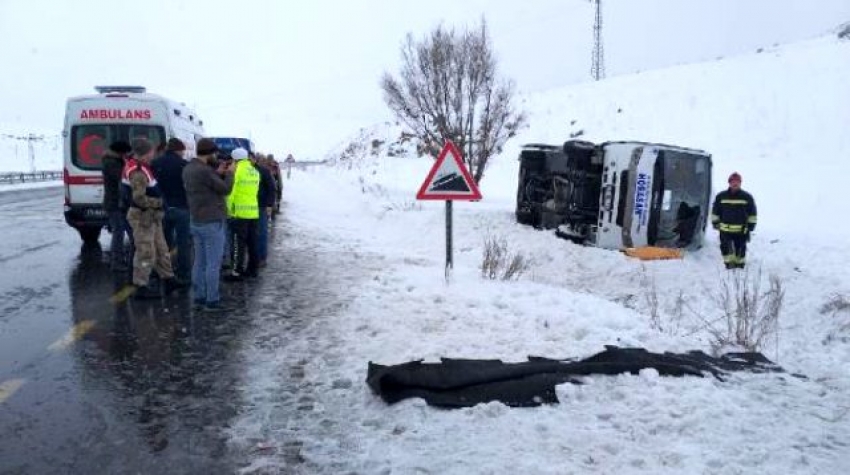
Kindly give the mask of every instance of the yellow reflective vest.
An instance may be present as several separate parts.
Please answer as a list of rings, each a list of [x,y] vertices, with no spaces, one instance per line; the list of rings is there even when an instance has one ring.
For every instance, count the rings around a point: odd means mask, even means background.
[[[238,219],[259,219],[258,195],[260,182],[260,174],[249,160],[244,159],[237,161],[234,176],[233,188],[227,199],[228,217]]]

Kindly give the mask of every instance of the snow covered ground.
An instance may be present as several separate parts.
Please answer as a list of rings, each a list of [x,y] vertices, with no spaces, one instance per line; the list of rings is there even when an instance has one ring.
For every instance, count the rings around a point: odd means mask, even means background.
[[[57,187],[62,186],[63,182],[60,180],[49,180],[51,181],[35,182],[31,182],[7,184],[0,184],[0,193],[7,191],[18,190],[22,190]]]
[[[432,163],[426,159],[372,157],[348,167],[316,167],[295,171],[285,190],[288,243],[279,253],[310,251],[340,265],[328,267],[328,285],[343,285],[341,303],[318,315],[300,345],[255,345],[244,349],[246,361],[258,361],[246,375],[241,391],[252,404],[232,426],[232,444],[256,455],[245,473],[277,473],[293,460],[284,456],[289,441],[297,438],[302,462],[289,468],[296,473],[566,474],[577,473],[846,474],[850,466],[850,312],[823,310],[837,296],[850,297],[850,231],[846,219],[845,178],[850,170],[850,108],[850,42],[825,38],[746,56],[611,79],[527,98],[531,126],[492,165],[483,182],[484,201],[455,205],[455,269],[449,283],[444,278],[444,215],[442,203],[415,202],[414,195]],[[497,403],[450,411],[431,408],[418,399],[387,406],[365,386],[367,363],[395,364],[418,359],[435,362],[441,357],[523,360],[528,356],[587,357],[609,344],[643,347],[655,351],[711,350],[711,337],[699,315],[711,319],[718,313],[710,298],[725,277],[714,233],[703,249],[677,261],[639,262],[616,252],[581,247],[513,222],[518,145],[528,142],[560,143],[580,129],[588,140],[638,139],[702,148],[715,154],[715,191],[721,190],[730,172],[739,171],[759,204],[759,226],[751,244],[750,267],[778,277],[787,291],[777,336],[762,351],[789,371],[807,376],[738,374],[725,383],[709,378],[662,378],[651,370],[635,375],[589,377],[584,385],[559,386],[559,405],[516,410]],[[479,268],[485,238],[498,235],[533,262],[533,269],[514,283],[481,279]],[[296,420],[280,420],[279,395],[287,390],[284,372],[295,357],[319,396],[307,415]],[[279,327],[258,325],[254,341],[273,342]],[[652,296],[657,296],[658,319],[652,323]],[[333,343],[311,348],[318,340]]]

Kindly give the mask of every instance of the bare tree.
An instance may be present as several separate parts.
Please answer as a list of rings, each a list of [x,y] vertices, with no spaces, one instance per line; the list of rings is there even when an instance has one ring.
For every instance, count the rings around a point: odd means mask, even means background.
[[[436,157],[445,140],[453,140],[463,154],[465,162],[476,182],[480,182],[490,157],[501,152],[506,141],[515,135],[525,121],[525,115],[514,108],[514,87],[513,82],[497,78],[497,64],[485,23],[483,19],[479,28],[459,32],[439,26],[419,42],[409,33],[402,47],[402,64],[397,78],[388,73],[384,74],[381,84],[386,102],[401,123],[407,127],[423,141],[423,152]]]

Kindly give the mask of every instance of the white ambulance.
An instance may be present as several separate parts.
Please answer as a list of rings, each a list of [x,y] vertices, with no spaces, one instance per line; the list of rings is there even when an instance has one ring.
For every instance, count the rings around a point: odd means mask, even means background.
[[[103,194],[102,157],[112,142],[118,140],[129,142],[136,138],[148,138],[156,148],[172,137],[180,138],[187,147],[185,159],[194,158],[196,141],[204,135],[203,124],[196,113],[183,104],[146,91],[145,87],[133,86],[96,86],[97,94],[68,98],[63,132],[64,148],[65,218],[68,224],[78,230],[84,242],[96,242],[107,220],[102,205]]]

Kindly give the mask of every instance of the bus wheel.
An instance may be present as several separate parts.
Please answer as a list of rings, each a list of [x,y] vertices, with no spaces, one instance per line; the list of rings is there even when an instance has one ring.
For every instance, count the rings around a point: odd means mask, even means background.
[[[89,245],[97,243],[101,232],[101,227],[79,227],[77,229],[79,233],[81,238],[85,244]]]

